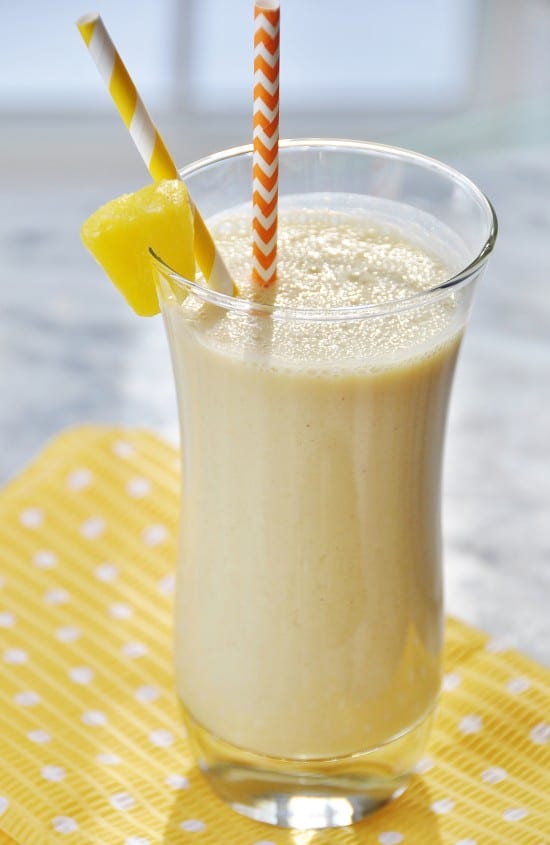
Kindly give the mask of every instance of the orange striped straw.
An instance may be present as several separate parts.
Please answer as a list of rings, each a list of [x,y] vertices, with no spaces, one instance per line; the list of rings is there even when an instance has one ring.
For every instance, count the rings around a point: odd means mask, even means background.
[[[277,273],[278,177],[279,173],[278,152],[279,128],[279,48],[280,6],[278,0],[256,0],[254,8],[255,31],[254,36],[254,99],[253,122],[253,281],[266,289],[276,281]]]
[[[177,168],[138,92],[100,16],[92,12],[78,19],[77,26],[88,49],[134,142],[154,181],[180,178]],[[197,263],[210,287],[223,293],[234,294],[238,292],[199,211],[190,198],[194,219],[194,250]]]

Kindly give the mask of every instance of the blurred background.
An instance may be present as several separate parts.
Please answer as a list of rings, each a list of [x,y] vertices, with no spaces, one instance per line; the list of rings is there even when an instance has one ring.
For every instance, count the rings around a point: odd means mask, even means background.
[[[550,663],[550,623],[546,608],[550,573],[550,474],[548,467],[550,432],[550,18],[550,0],[299,0],[282,0],[281,133],[285,137],[324,136],[368,139],[414,148],[462,169],[491,197],[500,218],[500,243],[482,285],[458,369],[450,419],[445,482],[445,529],[448,609]],[[80,0],[24,0],[4,5],[0,33],[0,305],[0,482],[14,476],[60,428],[87,421],[146,426],[177,442],[177,423],[169,360],[160,319],[137,320],[79,243],[81,221],[100,204],[149,180],[73,23],[86,9]],[[251,140],[252,0],[115,0],[98,4],[105,21],[177,161],[182,164],[207,153]]]
[[[283,36],[281,72],[281,135],[288,137],[328,134],[414,144],[433,154],[541,141],[549,133],[550,13],[548,0],[385,0],[384,4],[370,0],[303,0],[283,3]],[[180,162],[250,139],[252,40],[252,0],[106,0],[99,9],[142,92]],[[82,179],[82,158],[100,174],[102,169],[132,172],[132,152],[74,25],[75,19],[86,10],[81,0],[59,0],[47,6],[39,0],[24,0],[5,8],[1,36],[0,112],[4,122],[3,141],[14,143],[18,161],[45,157],[50,166],[62,161],[64,171],[75,168]]]

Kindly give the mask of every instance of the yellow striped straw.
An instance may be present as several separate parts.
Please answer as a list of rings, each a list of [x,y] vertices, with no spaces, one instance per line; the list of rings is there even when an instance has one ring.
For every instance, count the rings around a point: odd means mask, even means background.
[[[120,115],[152,177],[155,181],[180,178],[177,168],[138,92],[99,14],[93,13],[80,17],[76,23],[84,41],[108,89]],[[203,219],[190,197],[194,218],[194,249],[197,263],[210,287],[223,293],[236,295],[238,291]]]

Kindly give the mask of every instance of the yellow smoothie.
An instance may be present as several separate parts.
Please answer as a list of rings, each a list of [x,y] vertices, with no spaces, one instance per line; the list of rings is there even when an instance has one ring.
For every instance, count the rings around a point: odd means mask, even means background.
[[[181,547],[175,600],[177,690],[189,715],[212,734],[239,747],[274,757],[330,759],[375,749],[419,724],[432,711],[438,693],[442,639],[439,502],[441,458],[448,396],[465,316],[452,295],[410,308],[358,319],[281,319],[226,312],[193,296],[170,297],[163,308],[173,355],[182,426],[183,482]],[[242,297],[288,309],[333,309],[372,303],[379,306],[431,289],[449,277],[452,267],[398,230],[356,213],[291,207],[281,212],[279,235],[279,278],[276,290],[261,292],[247,285],[250,266],[250,221],[237,211],[211,224],[217,244],[241,288]]]

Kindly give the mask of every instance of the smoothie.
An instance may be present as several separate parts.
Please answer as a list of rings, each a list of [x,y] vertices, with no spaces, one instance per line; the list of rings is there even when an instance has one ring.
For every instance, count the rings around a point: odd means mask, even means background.
[[[277,758],[332,759],[375,749],[414,728],[430,715],[438,693],[442,639],[439,502],[441,460],[448,395],[466,314],[454,295],[384,314],[384,303],[409,297],[442,283],[452,272],[443,253],[430,252],[400,229],[356,212],[290,207],[279,215],[279,277],[275,292],[250,287],[250,220],[238,211],[211,222],[215,239],[245,298],[287,309],[334,309],[371,303],[380,306],[380,315],[326,320],[318,316],[267,320],[264,315],[229,313],[191,296],[166,295],[163,309],[172,350],[182,425],[182,532],[175,612],[177,688],[187,713],[208,732],[238,747]]]

